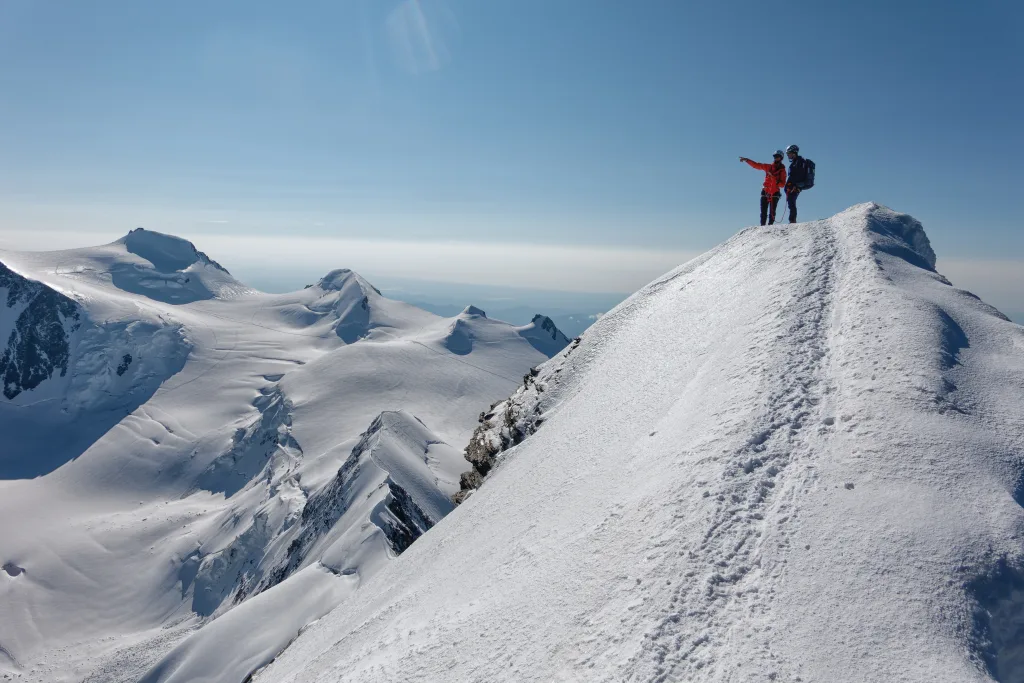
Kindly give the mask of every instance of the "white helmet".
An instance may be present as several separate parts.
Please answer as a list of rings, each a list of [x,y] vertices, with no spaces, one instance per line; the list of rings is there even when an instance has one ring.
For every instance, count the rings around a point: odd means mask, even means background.
[[[786,149],[787,154],[791,152],[799,154],[799,148],[796,144],[790,144]]]
[[[784,155],[783,151],[779,149],[778,149],[773,153],[773,157],[783,157]]]

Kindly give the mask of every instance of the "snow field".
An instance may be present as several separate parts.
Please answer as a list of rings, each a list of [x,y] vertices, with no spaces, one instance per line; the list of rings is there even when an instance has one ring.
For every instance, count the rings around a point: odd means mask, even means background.
[[[547,359],[520,328],[474,314],[445,319],[384,297],[355,273],[335,270],[314,286],[288,295],[260,295],[234,280],[224,269],[182,239],[135,230],[124,239],[103,247],[50,253],[0,253],[0,260],[18,273],[68,297],[83,310],[83,329],[67,336],[70,371],[0,404],[5,444],[0,450],[0,516],[10,520],[0,531],[0,676],[46,681],[241,680],[271,659],[309,622],[322,616],[447,511],[465,463],[459,452],[475,425],[480,406],[507,395],[529,368]],[[347,512],[320,526],[312,508],[350,460],[360,476],[342,482]],[[445,349],[449,328],[462,326],[470,348],[459,356]],[[357,449],[379,420],[387,427],[367,450]],[[299,554],[290,549],[299,537],[308,541]]]
[[[467,501],[331,613],[308,629],[254,680],[282,682],[402,681],[1021,681],[1021,540],[1024,511],[1016,498],[1024,436],[1024,330],[937,274],[926,236],[915,220],[875,205],[860,205],[826,221],[746,230],[712,251],[651,284],[589,329],[580,345],[542,366],[533,388],[518,400],[534,400],[542,424],[531,437],[498,456],[498,467]]]

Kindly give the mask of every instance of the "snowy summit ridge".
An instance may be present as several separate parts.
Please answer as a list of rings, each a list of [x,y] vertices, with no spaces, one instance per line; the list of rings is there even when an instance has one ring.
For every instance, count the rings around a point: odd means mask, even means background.
[[[339,291],[349,286],[354,286],[363,291],[370,290],[381,296],[380,291],[352,270],[343,268],[334,270],[329,273],[319,280],[316,286],[325,291]]]
[[[1024,638],[1024,486],[1024,329],[935,272],[935,256],[918,221],[875,204],[861,204],[824,221],[749,229],[650,284],[597,322],[580,340],[530,374],[518,391],[485,414],[473,441],[491,459],[477,491],[359,591],[306,631],[253,681],[327,683],[408,680],[487,681],[828,681],[1013,682],[1024,679],[1020,645]]]
[[[116,242],[124,245],[127,251],[151,262],[156,269],[166,272],[187,270],[191,266],[198,263],[212,266],[226,273],[229,271],[197,249],[193,243],[178,237],[138,227]]]

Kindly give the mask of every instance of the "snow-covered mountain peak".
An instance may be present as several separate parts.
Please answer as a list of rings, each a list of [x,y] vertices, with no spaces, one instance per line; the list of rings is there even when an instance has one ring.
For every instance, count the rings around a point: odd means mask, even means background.
[[[349,269],[342,268],[333,270],[319,280],[315,286],[324,291],[339,291],[357,288],[367,295],[374,294],[382,296],[380,291],[357,273]]]
[[[876,250],[892,253],[914,264],[931,270],[935,269],[936,257],[926,233],[921,223],[908,214],[901,214],[881,205],[872,202],[856,205],[838,215],[837,218],[843,218],[855,225],[864,225],[874,241]]]
[[[348,344],[367,337],[377,327],[388,327],[390,318],[388,310],[400,305],[385,298],[378,289],[352,270],[338,269],[330,272],[314,285],[299,293],[304,307],[298,313],[300,317],[314,316],[306,324],[327,322],[340,338]]]
[[[101,269],[108,271],[112,283],[125,292],[142,295],[155,300],[179,305],[201,300],[233,298],[253,291],[234,279],[227,270],[185,239],[137,227],[112,245],[124,249],[124,254],[111,254],[98,250],[76,250],[80,253],[69,252],[63,268],[80,270]]]
[[[512,334],[549,358],[557,354],[569,343],[548,318],[539,316],[548,322],[544,329],[537,319],[525,326],[514,326],[506,322],[488,318],[482,309],[471,305],[456,316],[446,319],[441,343],[446,350],[458,355],[465,355],[482,346],[500,345]]]
[[[421,420],[406,411],[383,411],[374,421],[364,435],[365,449],[373,453],[373,463],[387,473],[388,480],[403,491],[420,516],[425,516],[431,526],[445,516],[453,508],[449,497],[456,492],[459,476],[466,466],[460,454],[450,457],[452,449],[435,435]],[[436,451],[441,447],[446,455],[439,458]]]
[[[552,339],[557,339],[560,332],[552,319],[546,315],[540,314],[535,314],[531,321],[531,324],[540,329],[548,333]]]
[[[185,271],[197,263],[211,266],[224,272],[229,272],[219,264],[197,249],[193,243],[182,238],[138,227],[116,242],[124,245],[127,251],[150,262],[155,270],[166,273]]]
[[[538,350],[549,356],[554,356],[569,344],[570,340],[559,330],[554,322],[547,316],[537,313],[529,324],[518,328],[519,334]]]
[[[487,476],[474,494],[336,610],[309,628],[254,681],[381,682],[396,680],[499,681],[882,681],[1006,683],[1024,680],[1020,643],[1024,641],[1024,498],[1018,494],[1024,475],[1024,330],[935,272],[935,256],[918,221],[878,205],[865,203],[824,221],[746,229],[711,251],[656,280],[605,316],[562,353],[530,373],[517,393],[490,408],[471,444]]]
[[[212,299],[232,299],[255,292],[234,279],[226,269],[195,247],[191,242],[175,236],[137,228],[120,239],[105,245],[48,252],[5,252],[0,256],[7,265],[26,276],[44,283],[54,290],[84,299],[101,301],[115,294],[127,295],[118,297],[129,311],[138,307],[128,302],[139,297],[176,306]]]

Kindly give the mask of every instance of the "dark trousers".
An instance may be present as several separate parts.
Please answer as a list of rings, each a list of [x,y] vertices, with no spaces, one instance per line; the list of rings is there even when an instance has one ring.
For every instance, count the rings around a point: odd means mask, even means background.
[[[760,225],[766,225],[766,217],[769,225],[774,224],[776,215],[776,211],[780,198],[780,193],[776,192],[770,196],[762,189],[760,204]]]
[[[790,223],[797,223],[797,209],[796,202],[799,194],[799,190],[792,192],[787,192],[787,201],[790,217]]]

